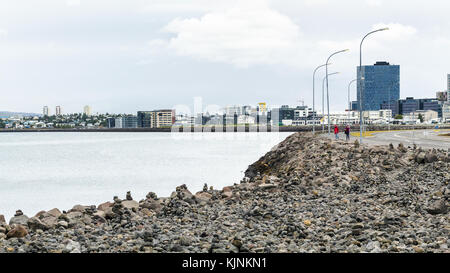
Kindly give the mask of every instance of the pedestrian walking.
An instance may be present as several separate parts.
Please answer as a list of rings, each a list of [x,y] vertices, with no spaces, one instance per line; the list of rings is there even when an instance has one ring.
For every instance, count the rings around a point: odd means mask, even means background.
[[[335,139],[338,140],[339,138],[339,129],[337,125],[335,125],[334,129]]]
[[[350,139],[350,125],[349,127],[348,123],[345,129],[346,141],[349,141]]]

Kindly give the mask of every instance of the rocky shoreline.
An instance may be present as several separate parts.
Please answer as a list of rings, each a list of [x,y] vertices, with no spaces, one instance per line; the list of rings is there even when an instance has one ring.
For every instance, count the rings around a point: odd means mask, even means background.
[[[69,211],[52,210],[39,212],[34,217],[28,217],[18,210],[8,223],[0,214],[0,253],[23,252],[77,253],[82,252],[202,252],[206,253],[273,252],[435,252],[450,253],[450,227],[448,206],[450,195],[450,158],[449,151],[390,145],[372,147],[340,141],[335,141],[308,133],[295,133],[275,147],[246,170],[245,177],[240,183],[218,190],[205,186],[203,191],[193,194],[184,185],[178,186],[169,198],[159,198],[151,191],[144,200],[134,201],[129,191],[123,199],[116,197],[111,201],[95,206],[76,205]]]

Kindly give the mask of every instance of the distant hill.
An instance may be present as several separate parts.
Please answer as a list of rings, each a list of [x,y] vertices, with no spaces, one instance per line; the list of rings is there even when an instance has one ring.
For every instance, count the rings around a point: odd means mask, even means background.
[[[18,112],[0,111],[0,118],[8,118],[14,116],[42,116],[42,114],[33,113],[19,112]]]

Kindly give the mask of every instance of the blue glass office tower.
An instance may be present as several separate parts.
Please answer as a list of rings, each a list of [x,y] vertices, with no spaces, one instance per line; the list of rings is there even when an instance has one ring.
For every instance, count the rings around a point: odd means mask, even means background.
[[[361,86],[363,91],[362,100],[363,111],[371,111],[380,110],[383,102],[392,101],[397,101],[400,97],[400,65],[391,65],[386,62],[378,62],[374,65],[370,66],[362,66],[361,72],[364,79],[357,82],[357,106],[359,111],[360,101],[360,94]],[[357,68],[357,79],[361,79],[359,65]]]

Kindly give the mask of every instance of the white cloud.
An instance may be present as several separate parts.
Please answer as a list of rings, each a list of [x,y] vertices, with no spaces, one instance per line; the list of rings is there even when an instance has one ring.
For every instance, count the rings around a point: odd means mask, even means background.
[[[0,29],[0,39],[2,37],[6,37],[8,35],[8,31],[4,29]]]
[[[68,6],[80,6],[81,2],[80,0],[67,0],[66,3]]]
[[[347,48],[351,49],[352,56],[358,52],[361,36],[350,40],[314,40],[302,33],[301,28],[289,17],[271,8],[266,1],[243,1],[238,4],[223,10],[209,12],[200,17],[186,18],[177,18],[164,27],[163,31],[173,34],[172,38],[166,40],[158,39],[150,41],[150,51],[157,52],[164,48],[169,49],[181,56],[187,56],[207,61],[227,63],[240,67],[248,67],[254,65],[281,64],[305,68],[315,65],[331,53],[335,51]],[[376,35],[367,47],[369,49],[382,50],[387,46],[408,41],[418,32],[414,27],[396,23],[380,23],[372,26],[373,29],[389,27],[389,31]]]
[[[255,1],[244,1],[244,4],[221,11],[214,11],[206,14],[200,18],[176,19],[169,23],[163,30],[176,35],[168,41],[168,47],[174,50],[179,55],[191,56],[211,61],[230,63],[240,67],[244,67],[255,64],[280,63],[292,62],[290,57],[287,53],[299,48],[301,35],[299,27],[288,17],[262,4],[248,5]]]
[[[374,7],[378,7],[382,5],[384,3],[380,0],[366,0],[367,5]]]
[[[412,26],[405,25],[397,23],[391,23],[387,24],[379,23],[381,24],[377,24],[373,25],[372,29],[374,30],[388,27],[389,29],[390,30],[383,32],[381,36],[384,40],[388,40],[392,41],[397,40],[403,40],[411,38],[417,33],[417,29]]]
[[[141,12],[150,13],[175,13],[198,12],[208,12],[214,10],[219,10],[239,0],[230,0],[226,1],[218,0],[192,0],[188,1],[172,0],[154,0],[139,9]]]

